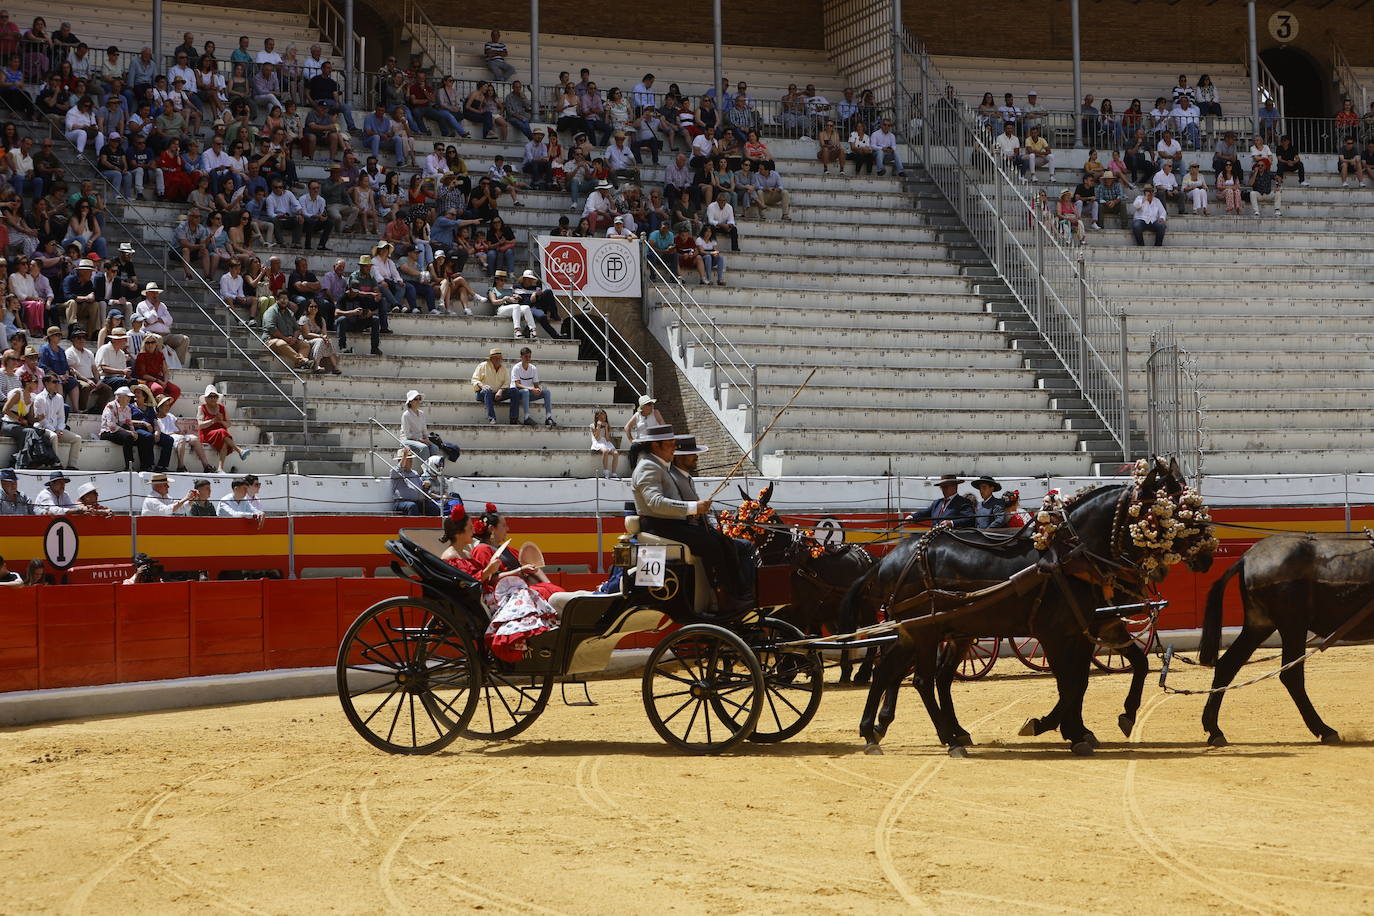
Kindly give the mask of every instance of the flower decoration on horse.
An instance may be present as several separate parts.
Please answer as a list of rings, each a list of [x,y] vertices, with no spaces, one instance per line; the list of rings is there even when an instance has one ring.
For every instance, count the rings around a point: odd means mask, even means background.
[[[1213,529],[1213,522],[1207,507],[1196,489],[1186,486],[1177,495],[1162,490],[1154,492],[1153,497],[1135,497],[1125,511],[1129,517],[1128,530],[1133,544],[1142,550],[1141,568],[1150,579],[1162,578],[1168,567],[1204,554],[1209,556],[1219,544]],[[1133,478],[1138,494],[1147,482],[1153,464],[1147,459],[1140,459],[1135,465]]]
[[[731,537],[749,541],[758,549],[784,526],[776,510],[766,504],[773,490],[771,485],[759,491],[757,499],[744,498],[736,510],[722,510],[717,516],[721,531]],[[798,537],[812,558],[818,558],[826,552],[827,547],[816,539],[814,529],[798,530]]]

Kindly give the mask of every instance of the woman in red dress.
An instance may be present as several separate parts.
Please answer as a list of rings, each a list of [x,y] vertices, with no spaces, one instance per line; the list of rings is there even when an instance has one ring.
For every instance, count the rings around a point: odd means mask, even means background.
[[[473,532],[478,542],[471,550],[472,559],[485,567],[494,558],[499,559],[500,576],[518,576],[524,579],[531,589],[547,601],[555,594],[566,590],[551,581],[540,567],[530,564],[522,564],[516,554],[508,548],[497,554],[496,547],[505,542],[509,535],[509,526],[494,504],[487,503],[483,514],[473,519]]]
[[[1010,490],[1004,496],[1006,519],[1006,527],[1016,529],[1023,527],[1030,524],[1031,518],[1027,512],[1019,507],[1019,490]]]
[[[224,473],[224,459],[232,452],[237,452],[241,459],[246,458],[251,450],[238,447],[233,440],[226,410],[219,401],[220,395],[214,385],[207,385],[198,410],[198,428],[200,441],[215,451],[219,459],[218,473]]]
[[[173,139],[168,147],[157,159],[157,165],[163,175],[163,198],[168,201],[184,201],[195,186],[195,177],[184,168],[179,140]]]

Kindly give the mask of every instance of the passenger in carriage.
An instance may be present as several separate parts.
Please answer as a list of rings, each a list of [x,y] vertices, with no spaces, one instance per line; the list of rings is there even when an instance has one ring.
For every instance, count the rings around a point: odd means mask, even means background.
[[[674,474],[671,468],[678,440],[670,425],[652,426],[636,440],[636,445],[645,447],[633,469],[634,501],[642,531],[684,543],[702,560],[713,587],[722,592],[718,610],[726,614],[750,608],[754,605],[754,577],[741,567],[740,553],[734,540],[723,533],[705,526],[712,501],[695,498],[695,487],[682,491],[683,475]],[[693,524],[694,516],[702,524]]]
[[[972,481],[972,486],[979,492],[980,498],[975,505],[974,512],[975,524],[978,529],[999,528],[1007,527],[1007,515],[1005,501],[994,494],[1002,490],[1002,485],[986,474]]]
[[[495,548],[505,542],[510,534],[509,525],[493,503],[485,503],[485,512],[474,518],[472,523],[473,533],[478,543],[474,544],[469,555],[473,561],[484,567],[494,559],[499,560],[498,577],[519,577],[534,591],[547,601],[554,595],[567,590],[550,581],[540,565],[522,562],[515,552],[507,548],[498,553]]]
[[[1006,520],[1006,528],[1019,529],[1031,524],[1031,517],[1029,513],[1019,507],[1019,490],[1009,490],[1003,498],[1005,506]]]
[[[907,522],[927,521],[934,527],[970,528],[975,526],[974,505],[968,498],[957,493],[959,485],[965,481],[957,475],[945,475],[936,482],[943,494],[941,498],[933,502],[925,509],[912,513],[906,518]]]
[[[463,505],[459,503],[452,508],[444,521],[441,541],[449,545],[441,556],[447,563],[482,582],[484,604],[492,618],[485,635],[487,646],[499,659],[518,662],[523,656],[526,639],[558,626],[558,613],[518,575],[501,575],[500,570],[501,558],[493,554],[484,565],[464,554],[472,544],[476,519],[469,518]]]

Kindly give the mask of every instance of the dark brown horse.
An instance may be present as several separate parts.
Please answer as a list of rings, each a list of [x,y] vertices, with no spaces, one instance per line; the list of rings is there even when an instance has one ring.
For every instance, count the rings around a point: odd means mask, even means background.
[[[987,636],[1035,636],[1043,645],[1057,683],[1058,702],[1048,717],[1029,721],[1022,733],[1038,733],[1055,724],[1076,754],[1091,753],[1097,741],[1082,721],[1082,708],[1092,653],[1099,644],[1126,645],[1129,640],[1119,617],[1097,618],[1093,609],[1108,603],[1103,592],[1109,586],[1118,603],[1124,594],[1137,598],[1148,580],[1163,578],[1163,565],[1142,574],[1140,567],[1145,558],[1129,531],[1133,507],[1152,505],[1161,493],[1174,500],[1186,489],[1176,466],[1154,461],[1136,484],[1101,487],[1065,503],[1063,523],[1043,556],[1028,534],[1007,540],[977,532],[936,531],[922,539],[905,540],[860,581],[846,598],[845,620],[860,619],[854,609],[886,606],[905,621],[898,641],[878,666],[859,728],[870,752],[876,752],[893,718],[900,681],[914,664],[917,686],[940,739],[956,757],[972,740],[956,719],[951,694],[954,665],[974,639]],[[936,614],[929,602],[902,607],[911,598],[940,591],[962,595],[1006,583],[1011,583],[971,611]],[[1123,651],[1132,662],[1133,679],[1120,725],[1128,732],[1138,706],[1147,666],[1138,646]],[[1211,529],[1204,525],[1193,536],[1195,543],[1174,545],[1195,571],[1205,570],[1211,562]]]
[[[1259,541],[1213,584],[1208,595],[1199,655],[1201,663],[1215,666],[1212,688],[1228,687],[1257,647],[1277,631],[1282,641],[1282,661],[1286,666],[1304,655],[1308,631],[1325,638],[1342,629],[1339,639],[1362,640],[1374,639],[1374,615],[1363,610],[1374,598],[1374,543],[1366,536],[1275,535]],[[1325,744],[1339,743],[1341,737],[1319,717],[1305,689],[1305,664],[1299,663],[1279,675],[1309,730]],[[1221,640],[1223,594],[1229,580],[1237,576],[1244,610],[1243,628],[1227,651],[1217,660]],[[1228,742],[1218,723],[1224,692],[1210,694],[1201,717],[1211,746],[1224,746]]]

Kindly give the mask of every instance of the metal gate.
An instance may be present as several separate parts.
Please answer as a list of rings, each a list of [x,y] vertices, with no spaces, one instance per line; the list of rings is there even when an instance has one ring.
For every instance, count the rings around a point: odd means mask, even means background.
[[[1150,333],[1150,354],[1147,361],[1148,391],[1148,442],[1151,455],[1176,457],[1187,476],[1194,478],[1196,485],[1200,485],[1205,451],[1201,397],[1195,363],[1191,353],[1177,343],[1173,325]]]

